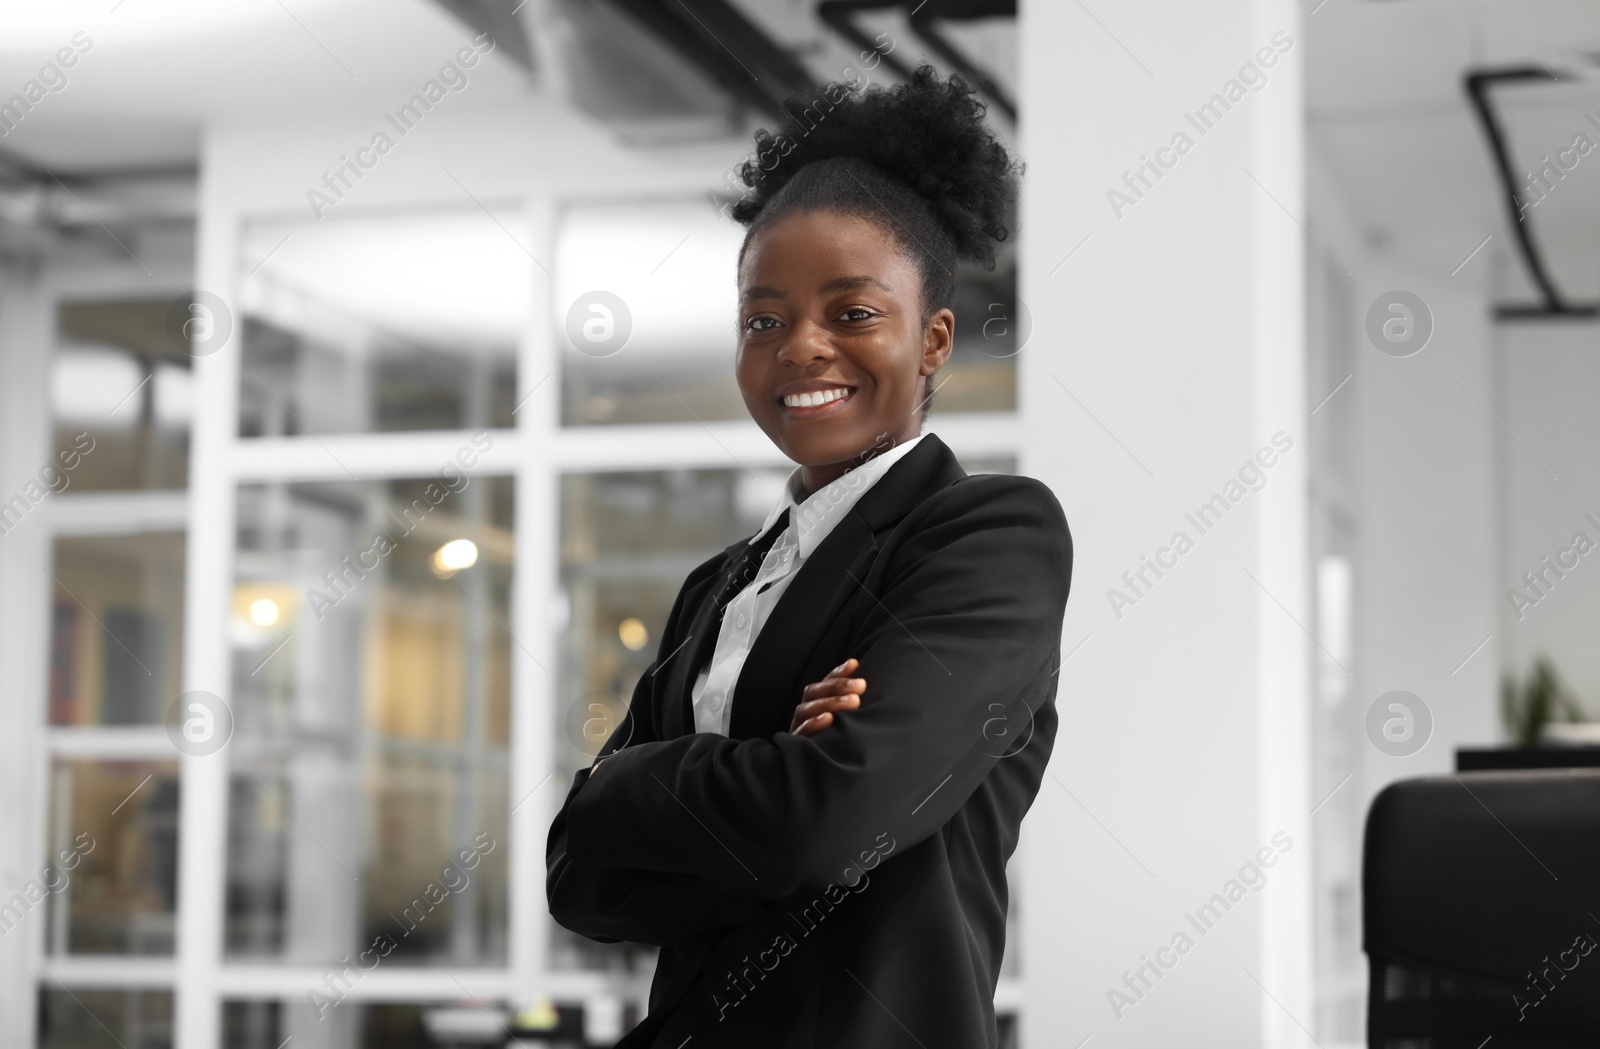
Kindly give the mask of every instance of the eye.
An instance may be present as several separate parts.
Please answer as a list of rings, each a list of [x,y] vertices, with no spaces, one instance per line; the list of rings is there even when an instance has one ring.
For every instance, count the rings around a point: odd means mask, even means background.
[[[745,324],[745,330],[752,332],[763,332],[771,330],[779,324],[776,318],[770,316],[762,315],[750,318]]]
[[[859,322],[871,319],[877,315],[875,312],[863,307],[850,307],[844,311],[840,316],[841,320],[853,322]]]

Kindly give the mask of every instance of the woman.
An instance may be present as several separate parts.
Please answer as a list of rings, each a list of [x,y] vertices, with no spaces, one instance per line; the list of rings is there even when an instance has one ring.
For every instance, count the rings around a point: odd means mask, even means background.
[[[907,84],[843,99],[799,139],[758,132],[758,158],[741,169],[752,191],[732,212],[749,228],[739,260],[738,382],[751,416],[797,467],[758,536],[731,546],[691,571],[671,611],[656,660],[635,689],[629,714],[589,769],[578,773],[548,837],[547,897],[562,926],[602,942],[629,940],[662,947],[646,1016],[620,1047],[993,1047],[999,1043],[992,1001],[1005,942],[1006,863],[1045,770],[1057,723],[1053,704],[1071,565],[1071,538],[1058,501],[1040,481],[1005,475],[967,475],[937,436],[920,433],[936,373],[952,352],[954,271],[959,257],[993,264],[993,242],[1006,236],[1014,164],[983,123],[983,107],[964,84],[921,67]]]

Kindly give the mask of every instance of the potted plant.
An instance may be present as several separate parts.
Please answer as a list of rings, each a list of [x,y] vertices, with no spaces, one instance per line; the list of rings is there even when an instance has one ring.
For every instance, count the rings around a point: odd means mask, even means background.
[[[1520,746],[1535,746],[1550,737],[1570,742],[1568,734],[1558,730],[1552,733],[1549,729],[1561,722],[1576,724],[1585,721],[1584,708],[1561,680],[1549,658],[1542,654],[1536,658],[1527,682],[1520,685],[1511,674],[1506,674],[1501,681],[1501,713],[1504,726],[1509,736]]]

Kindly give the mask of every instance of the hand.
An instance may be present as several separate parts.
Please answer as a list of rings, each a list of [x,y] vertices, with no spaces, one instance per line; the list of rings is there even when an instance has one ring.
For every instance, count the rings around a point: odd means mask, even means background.
[[[811,736],[830,726],[834,720],[834,712],[859,708],[861,694],[866,690],[865,678],[847,676],[860,665],[855,658],[850,658],[832,671],[821,681],[804,687],[802,701],[795,709],[790,730],[793,735]]]

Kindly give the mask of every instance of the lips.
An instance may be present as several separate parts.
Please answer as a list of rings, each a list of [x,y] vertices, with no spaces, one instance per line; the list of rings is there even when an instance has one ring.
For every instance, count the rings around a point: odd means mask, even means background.
[[[857,391],[855,387],[831,386],[810,390],[798,391],[779,398],[779,404],[784,414],[789,417],[807,419],[830,415],[843,410],[853,399]]]
[[[779,399],[788,407],[809,407],[818,406],[843,397],[847,397],[853,392],[853,388],[845,386],[834,386],[787,394]]]

